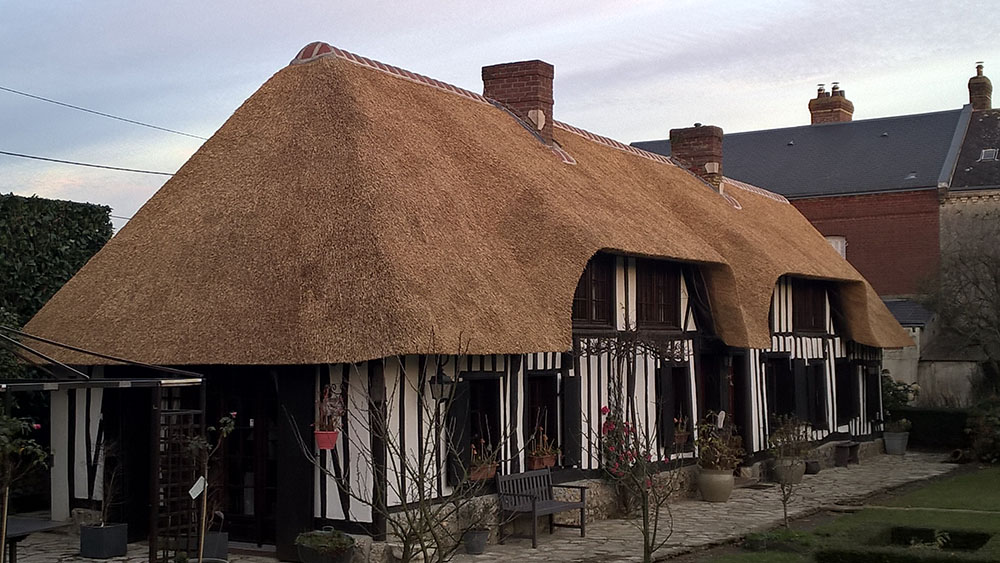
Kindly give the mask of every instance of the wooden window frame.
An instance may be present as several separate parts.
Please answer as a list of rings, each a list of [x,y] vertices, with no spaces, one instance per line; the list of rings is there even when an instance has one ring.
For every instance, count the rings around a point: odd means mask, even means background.
[[[792,330],[796,333],[814,334],[827,332],[826,316],[826,286],[818,281],[792,278]]]
[[[644,329],[678,331],[682,330],[681,309],[681,278],[679,265],[664,260],[636,259],[636,327]]]
[[[606,254],[597,254],[590,259],[581,276],[574,294],[572,310],[572,321],[575,327],[590,328],[614,328],[616,324],[615,305],[617,296],[616,287],[616,266],[617,260],[615,256]],[[607,317],[602,319],[602,313]]]

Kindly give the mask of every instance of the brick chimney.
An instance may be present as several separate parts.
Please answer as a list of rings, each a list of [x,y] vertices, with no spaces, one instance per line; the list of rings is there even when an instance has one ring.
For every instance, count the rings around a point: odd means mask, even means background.
[[[823,84],[818,85],[817,97],[809,101],[808,105],[811,115],[811,124],[835,123],[840,122],[851,122],[854,109],[853,103],[848,100],[844,91],[840,89],[838,82],[833,82],[832,92],[826,92]]]
[[[991,102],[992,86],[991,82],[987,77],[983,75],[983,62],[977,62],[976,71],[976,76],[969,79],[968,84],[970,103],[974,110],[987,110],[991,109]]]
[[[553,140],[553,122],[552,115],[554,66],[539,60],[533,60],[487,66],[482,68],[482,76],[484,84],[484,96],[502,104],[514,113],[526,123],[534,128],[547,144],[551,144]]]
[[[717,189],[720,189],[723,174],[722,167],[722,156],[723,130],[715,126],[705,126],[697,122],[694,127],[670,130],[670,138],[671,156],[679,161],[690,171],[703,179]]]

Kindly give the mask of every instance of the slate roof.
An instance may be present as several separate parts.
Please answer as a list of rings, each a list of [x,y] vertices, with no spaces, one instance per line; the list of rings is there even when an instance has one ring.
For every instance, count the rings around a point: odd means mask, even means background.
[[[915,301],[907,299],[883,299],[884,302],[889,310],[901,325],[905,327],[921,327],[926,326],[933,314]]]
[[[1000,109],[995,109],[974,112],[970,121],[964,143],[957,164],[951,188],[957,190],[980,188],[995,188],[1000,187],[1000,161],[995,157],[991,160],[982,160],[984,149],[1000,149]]]
[[[723,141],[723,171],[726,176],[757,185],[791,198],[936,188],[940,181],[947,182],[954,167],[971,109],[968,105],[965,109],[837,123],[814,125],[726,134]],[[631,143],[634,147],[665,155],[670,155],[669,139]]]

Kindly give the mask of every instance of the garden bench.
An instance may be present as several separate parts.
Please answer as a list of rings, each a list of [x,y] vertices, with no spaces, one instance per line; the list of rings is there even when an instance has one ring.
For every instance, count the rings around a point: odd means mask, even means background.
[[[512,533],[504,536],[504,523],[520,515],[531,515],[532,521],[531,530],[532,547],[537,549],[537,518],[545,515],[549,516],[550,533],[554,532],[554,527],[564,527],[580,529],[581,537],[585,537],[586,521],[586,493],[587,487],[570,485],[553,485],[549,468],[510,475],[496,475],[496,482],[500,508],[500,526],[497,539],[502,545],[507,537],[529,537]],[[580,525],[555,523],[553,516],[557,513],[579,509]],[[580,494],[579,502],[555,500],[553,494],[554,488],[577,489]]]

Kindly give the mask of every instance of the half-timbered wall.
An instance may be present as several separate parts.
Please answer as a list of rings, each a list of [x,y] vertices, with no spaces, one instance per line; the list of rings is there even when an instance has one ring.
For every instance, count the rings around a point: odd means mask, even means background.
[[[767,378],[767,358],[776,358],[780,361],[788,361],[794,378],[804,377],[802,366],[821,366],[824,372],[823,383],[825,422],[812,430],[813,440],[822,440],[832,432],[849,433],[853,435],[870,435],[875,429],[871,421],[881,415],[872,415],[874,411],[881,412],[879,394],[866,380],[866,373],[876,368],[881,360],[881,351],[878,349],[847,345],[836,333],[831,311],[829,291],[824,298],[825,330],[821,333],[800,331],[794,325],[793,283],[790,277],[784,276],[777,281],[773,295],[770,320],[772,329],[771,346],[768,350],[750,350],[751,413],[754,425],[748,450],[755,452],[767,449],[768,424],[773,405],[768,405]],[[852,373],[857,379],[859,415],[852,418],[845,424],[837,424],[837,380],[835,376],[838,362],[848,361]]]
[[[53,520],[68,520],[72,508],[103,499],[103,457],[99,455],[100,445],[103,441],[102,405],[103,389],[71,389],[59,391],[51,391],[50,414],[49,425],[53,457],[50,473],[51,508]],[[91,372],[92,377],[101,377],[102,368],[96,367]]]

